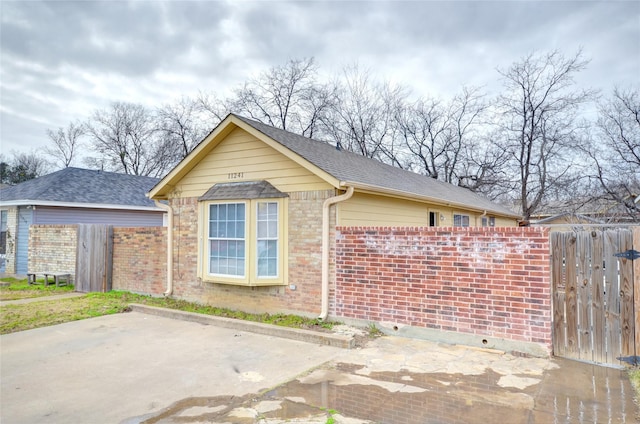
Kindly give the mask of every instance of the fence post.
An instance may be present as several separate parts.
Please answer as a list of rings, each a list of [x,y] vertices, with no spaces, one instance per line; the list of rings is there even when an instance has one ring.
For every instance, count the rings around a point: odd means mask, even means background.
[[[635,345],[635,355],[640,355],[640,259],[633,260],[633,265],[634,309]],[[640,227],[633,227],[633,250],[640,250]]]

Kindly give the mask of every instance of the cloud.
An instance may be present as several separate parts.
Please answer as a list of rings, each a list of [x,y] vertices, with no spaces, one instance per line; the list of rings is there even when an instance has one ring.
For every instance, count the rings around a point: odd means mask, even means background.
[[[497,68],[504,68],[531,52],[559,49],[569,56],[582,47],[585,57],[591,59],[590,66],[577,77],[578,84],[610,91],[614,85],[636,82],[640,71],[640,2],[454,1],[295,1],[69,1],[19,2],[3,1],[0,10],[0,115],[2,152],[40,147],[46,143],[45,131],[88,116],[94,109],[107,107],[113,101],[134,101],[153,107],[202,90],[224,94],[261,71],[286,63],[291,58],[315,57],[324,75],[336,75],[346,66],[357,62],[375,75],[409,87],[421,95],[450,96],[464,85],[484,86],[490,93],[501,89]]]

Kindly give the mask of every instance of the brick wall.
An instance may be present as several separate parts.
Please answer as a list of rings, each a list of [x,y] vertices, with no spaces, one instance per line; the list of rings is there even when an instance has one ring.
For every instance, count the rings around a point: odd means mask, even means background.
[[[321,268],[321,242],[322,204],[325,199],[333,195],[333,191],[291,192],[288,201],[288,282],[287,286],[250,287],[202,282],[197,276],[198,231],[198,205],[197,198],[172,199],[171,204],[174,211],[174,294],[178,297],[203,303],[251,312],[292,313],[307,315],[314,315],[320,312]]]
[[[77,225],[31,225],[29,232],[28,271],[39,272],[47,271],[52,272],[63,272],[75,275],[77,242]]]
[[[142,294],[161,295],[166,289],[166,227],[113,227],[113,253],[112,290],[124,290]]]
[[[547,229],[539,228],[369,228],[340,227],[337,234],[336,249],[336,303],[333,311],[337,317],[385,323],[393,327],[408,326],[467,334],[539,344],[549,353],[551,345],[551,311],[549,241]]]

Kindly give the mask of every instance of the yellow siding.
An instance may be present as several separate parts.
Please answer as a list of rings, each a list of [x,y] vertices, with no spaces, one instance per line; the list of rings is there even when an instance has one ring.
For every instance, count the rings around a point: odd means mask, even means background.
[[[309,191],[330,189],[332,187],[320,178],[244,131],[240,129],[235,129],[213,149],[211,153],[193,168],[178,184],[175,189],[175,197],[191,197],[202,196],[214,183],[266,180],[283,192]]]
[[[343,226],[428,226],[428,212],[425,204],[387,197],[377,196],[367,194],[355,193],[353,197],[345,202],[339,203],[338,220],[338,225]]]
[[[475,212],[449,208],[442,206],[388,197],[360,193],[356,193],[352,198],[338,205],[338,226],[429,226],[429,212],[434,212],[437,217],[437,226],[445,226],[449,227],[454,225],[454,214],[469,215],[469,226],[481,226],[482,220],[481,214]],[[494,226],[517,226],[517,220],[496,217]]]

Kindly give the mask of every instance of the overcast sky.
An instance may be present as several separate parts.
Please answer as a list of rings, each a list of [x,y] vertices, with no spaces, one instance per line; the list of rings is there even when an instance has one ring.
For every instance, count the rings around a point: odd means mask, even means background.
[[[255,1],[43,1],[1,1],[0,6],[0,153],[9,156],[14,151],[40,151],[48,142],[45,130],[66,126],[71,120],[85,120],[94,109],[107,107],[112,101],[129,101],[156,107],[183,95],[195,95],[199,90],[224,94],[251,76],[293,58],[315,57],[322,75],[338,74],[345,66],[358,62],[379,77],[409,86],[417,94],[448,97],[465,85],[485,86],[491,94],[500,88],[497,68],[504,68],[530,53],[558,49],[570,56],[582,47],[585,58],[592,60],[587,69],[579,74],[578,84],[610,92],[614,86],[640,82],[640,1],[552,1],[351,1],[315,2]]]

